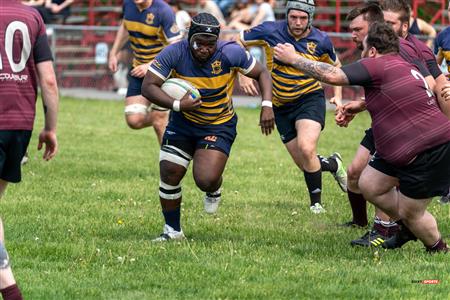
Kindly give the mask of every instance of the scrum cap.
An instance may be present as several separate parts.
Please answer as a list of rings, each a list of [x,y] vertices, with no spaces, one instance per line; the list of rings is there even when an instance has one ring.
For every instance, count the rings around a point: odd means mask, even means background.
[[[220,32],[220,24],[216,18],[212,15],[208,13],[200,13],[192,18],[191,24],[189,28],[188,35],[188,40],[190,44],[192,38],[196,35],[202,34],[203,35],[209,35],[214,36],[218,39]]]
[[[313,17],[315,10],[315,4],[314,0],[290,0],[287,2],[286,9],[287,9],[286,13],[288,14],[291,9],[299,10],[307,13],[308,15],[308,26],[309,28],[312,24]]]

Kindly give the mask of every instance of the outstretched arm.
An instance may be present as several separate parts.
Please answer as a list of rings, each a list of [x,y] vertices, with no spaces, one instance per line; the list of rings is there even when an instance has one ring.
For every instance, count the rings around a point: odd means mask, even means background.
[[[345,73],[341,69],[326,63],[314,61],[304,58],[297,54],[296,53],[294,47],[290,44],[287,43],[283,44],[278,44],[274,49],[274,57],[278,60],[287,64],[289,64],[303,72],[308,75],[322,82],[334,85],[349,85],[349,81]]]

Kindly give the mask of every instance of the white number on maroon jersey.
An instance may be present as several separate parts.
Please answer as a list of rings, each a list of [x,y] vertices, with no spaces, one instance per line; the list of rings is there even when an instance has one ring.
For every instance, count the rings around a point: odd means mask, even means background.
[[[411,72],[415,79],[422,80],[425,86],[428,97],[433,97],[434,95],[434,94],[431,90],[427,82],[421,73],[416,70],[412,69]]]
[[[7,27],[5,33],[5,43],[4,47],[7,58],[12,71],[17,73],[22,71],[25,69],[31,50],[31,43],[27,27],[25,23],[18,21],[12,21]],[[14,40],[14,36],[17,31],[20,31],[22,35],[22,42],[23,42],[21,54],[19,62],[17,63],[14,62],[13,52]],[[3,69],[3,63],[0,51],[0,70]]]

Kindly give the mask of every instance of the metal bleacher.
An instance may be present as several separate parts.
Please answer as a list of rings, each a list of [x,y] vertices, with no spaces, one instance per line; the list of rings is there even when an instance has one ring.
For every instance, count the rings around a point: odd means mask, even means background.
[[[92,85],[94,81],[97,88],[104,89],[111,89],[112,78],[105,63],[101,64],[96,59],[99,43],[107,45],[106,52],[110,47],[115,39],[116,29],[121,20],[123,0],[75,0],[71,7],[71,16],[65,19],[64,25],[55,25],[52,40],[56,59],[55,63],[61,85],[67,87]],[[352,8],[362,3],[364,1],[348,0],[338,0],[334,1],[316,0],[316,11],[313,24],[320,29],[329,33],[340,57],[344,62],[354,60],[354,43],[344,33],[348,32],[348,22],[345,21],[345,17]],[[419,16],[429,22],[437,28],[442,28],[448,24],[446,10],[447,0],[412,0],[413,15]],[[276,0],[274,10],[276,17],[280,19],[285,17],[285,8],[286,0]],[[182,5],[194,13],[197,0],[181,0]]]

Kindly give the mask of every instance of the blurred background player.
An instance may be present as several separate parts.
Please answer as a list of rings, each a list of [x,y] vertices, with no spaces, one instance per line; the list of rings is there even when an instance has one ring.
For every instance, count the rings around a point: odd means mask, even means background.
[[[162,109],[150,104],[153,99],[147,99],[141,95],[141,88],[143,79],[151,62],[162,49],[170,43],[178,41],[181,37],[173,12],[169,5],[162,0],[125,0],[123,6],[123,19],[117,34],[112,48],[109,55],[109,67],[112,72],[118,71],[118,54],[128,40],[129,40],[133,54],[133,58],[132,67],[128,77],[128,88],[125,101],[125,116],[128,126],[133,129],[138,129],[153,126],[159,143],[161,144],[163,132],[167,123],[168,113],[166,109]]]
[[[173,239],[183,239],[184,235],[180,223],[180,208],[182,199],[181,180],[185,175],[191,160],[193,160],[193,176],[196,184],[206,195],[204,201],[206,213],[215,213],[221,200],[222,177],[236,134],[237,116],[233,108],[232,97],[234,81],[238,71],[258,80],[263,98],[260,119],[262,134],[270,134],[274,128],[274,117],[272,107],[271,79],[268,71],[241,47],[237,43],[218,40],[220,32],[220,22],[209,13],[201,13],[193,17],[187,39],[166,48],[156,58],[151,65],[143,83],[143,95],[156,99],[157,104],[172,109],[169,123],[165,132],[160,153],[160,180],[159,195],[165,223],[163,233],[154,241],[165,241]],[[201,100],[190,100],[189,92],[180,100],[175,100],[161,90],[161,86],[170,75],[190,81],[200,92]]]
[[[450,27],[448,26],[438,34],[434,42],[434,51],[438,63],[440,67],[445,60],[447,80],[450,75]],[[448,17],[450,20],[450,1],[447,9],[448,13]]]
[[[422,35],[426,36],[427,40],[426,39],[425,44],[430,48],[432,48],[434,39],[435,39],[436,35],[436,31],[433,26],[428,23],[424,20],[420,18],[416,17],[414,17],[412,13],[411,6],[409,3],[407,3],[410,8],[410,15],[408,24],[409,24],[408,32],[411,34],[416,35]],[[383,2],[385,1],[380,1]],[[407,1],[410,2],[412,1]]]
[[[45,26],[38,12],[32,8],[24,5],[18,1],[0,1],[0,110],[0,196],[4,192],[9,182],[16,183],[21,181],[21,167],[20,163],[29,143],[32,132],[35,116],[38,81],[40,86],[44,108],[45,126],[39,135],[38,150],[45,144],[43,159],[50,160],[55,156],[58,149],[56,130],[58,103],[59,99],[55,73],[53,67],[52,56],[47,39]],[[22,299],[21,293],[17,285],[10,266],[10,261],[5,245],[3,224],[0,218],[0,292],[5,300],[16,299]]]
[[[320,82],[277,60],[268,51],[266,52],[268,69],[272,71],[273,85],[273,99],[276,124],[282,141],[290,155],[298,167],[303,171],[310,198],[310,209],[314,214],[326,212],[321,203],[322,179],[322,171],[328,171],[332,173],[343,191],[347,190],[347,177],[339,152],[327,158],[319,158],[317,154],[317,144],[325,123],[326,104],[324,92]],[[279,43],[289,42],[295,45],[296,51],[316,60],[320,60],[333,65],[340,66],[340,62],[336,55],[334,48],[328,36],[324,33],[312,26],[315,5],[313,0],[304,0],[300,1],[288,1],[286,9],[287,20],[272,22],[266,22],[241,33],[241,42],[246,46],[264,46],[267,50],[274,47]],[[252,80],[241,75],[240,84],[247,94],[255,96],[258,92]],[[334,96],[329,102],[341,107],[342,87],[334,87]]]
[[[183,10],[180,4],[180,0],[169,0],[168,3],[171,7],[175,14],[176,20],[177,25],[183,37],[187,35],[187,30],[190,25],[191,19],[191,17],[187,11]]]

